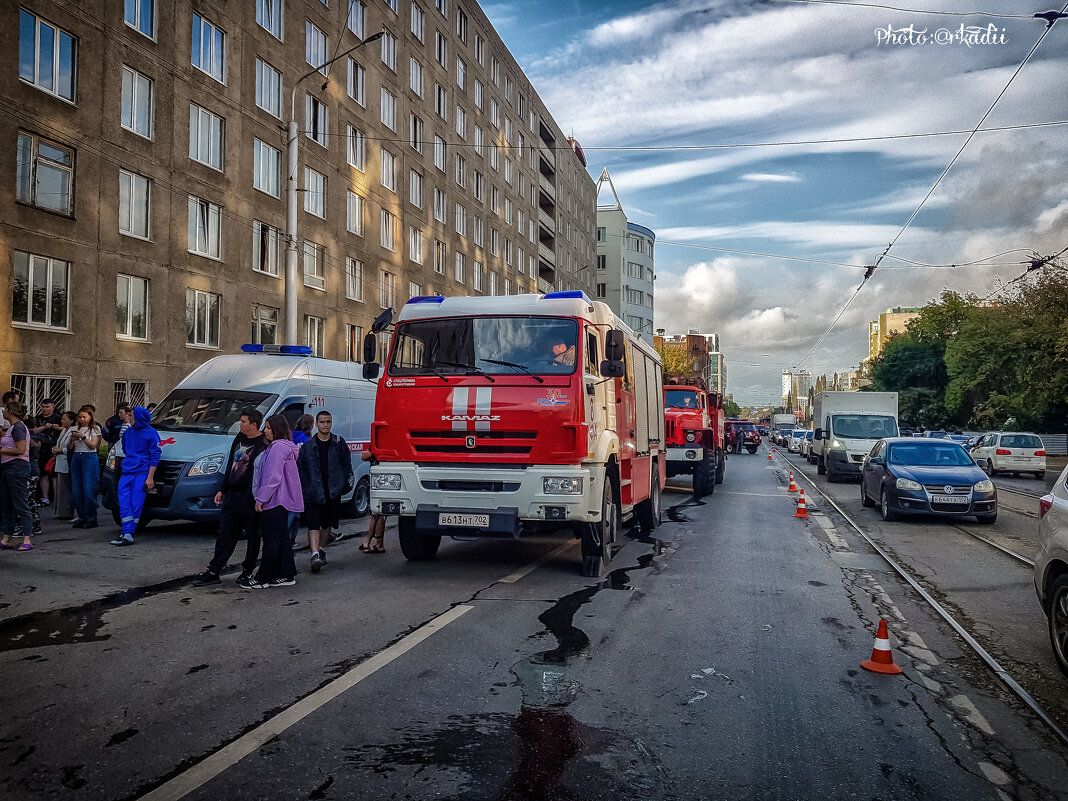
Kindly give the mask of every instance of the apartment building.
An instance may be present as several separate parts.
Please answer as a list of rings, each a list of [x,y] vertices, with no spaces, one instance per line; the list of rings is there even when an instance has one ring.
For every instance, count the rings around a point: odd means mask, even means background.
[[[664,352],[674,351],[682,356],[681,362],[686,365],[686,372],[668,377],[686,381],[694,381],[709,390],[724,393],[726,386],[726,366],[723,354],[719,351],[720,341],[718,334],[705,335],[698,329],[689,329],[685,335],[668,335],[665,329],[657,329],[653,338],[654,347]]]
[[[653,311],[654,289],[654,255],[655,233],[651,230],[628,220],[608,171],[605,167],[597,183],[597,240],[596,297],[602,300],[637,333],[651,345],[654,341]]]
[[[307,344],[326,358],[360,360],[362,336],[376,315],[417,295],[508,294],[580,287],[592,294],[596,191],[578,147],[567,139],[477,4],[452,0],[241,0],[126,0],[26,0],[3,10],[0,40],[9,56],[0,97],[0,251],[12,318],[0,337],[0,368],[32,403],[48,395],[65,407],[90,401],[105,411],[115,399],[158,400],[197,364],[248,342]],[[284,332],[288,121],[298,121],[298,332]]]
[[[881,356],[886,344],[894,334],[906,332],[908,322],[919,317],[920,308],[911,307],[893,307],[880,314],[877,320],[869,322],[869,351],[868,360],[873,361]]]

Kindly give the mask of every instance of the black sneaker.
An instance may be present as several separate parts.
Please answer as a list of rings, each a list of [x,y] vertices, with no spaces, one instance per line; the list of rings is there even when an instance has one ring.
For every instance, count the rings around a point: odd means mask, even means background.
[[[310,563],[310,569],[312,573],[318,573],[325,563],[321,550],[312,556]]]
[[[132,546],[134,543],[133,539],[121,536],[111,541],[112,545],[120,547],[127,546]]]
[[[340,529],[335,530],[331,530],[329,536],[328,540],[328,544],[333,544],[333,543],[341,541],[345,535]]]
[[[279,577],[269,583],[269,586],[276,587],[287,586],[291,586],[296,584],[295,578],[287,578]]]
[[[253,574],[249,572],[243,570],[239,576],[236,580],[239,585],[242,581],[246,581],[251,578]]]
[[[240,588],[249,590],[258,589],[264,589],[271,585],[257,581],[254,577],[249,576],[240,578],[237,583]]]
[[[217,583],[220,583],[221,580],[218,574],[211,571],[212,570],[207,570],[202,573],[197,575],[192,582],[193,586],[204,586]]]

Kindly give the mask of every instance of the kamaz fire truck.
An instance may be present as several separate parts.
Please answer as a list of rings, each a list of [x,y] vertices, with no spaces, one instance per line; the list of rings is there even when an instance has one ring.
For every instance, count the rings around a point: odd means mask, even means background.
[[[723,401],[719,393],[707,391],[699,383],[685,385],[669,384],[664,387],[667,458],[667,476],[692,475],[693,494],[697,497],[712,494],[716,485],[723,482],[725,470],[724,425]]]
[[[400,548],[408,560],[433,559],[442,536],[508,538],[570,526],[581,541],[582,575],[599,576],[606,570],[621,523],[634,519],[646,530],[659,524],[665,469],[661,362],[657,354],[601,302],[594,302],[580,290],[545,294],[489,297],[422,297],[410,299],[398,316],[384,373],[380,378],[370,446],[377,463],[371,470],[372,510],[379,514],[398,515]],[[364,343],[365,360],[373,363],[377,342],[372,333]],[[378,364],[367,364],[364,377],[377,377]],[[372,331],[389,325],[380,318]]]

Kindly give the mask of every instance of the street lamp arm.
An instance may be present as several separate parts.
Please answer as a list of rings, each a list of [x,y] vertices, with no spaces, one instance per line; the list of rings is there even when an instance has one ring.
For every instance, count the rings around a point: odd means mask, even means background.
[[[294,84],[291,94],[291,119],[295,117],[295,97],[297,89],[302,82],[318,73],[326,67],[350,54],[363,46],[382,38],[386,34],[384,29],[364,39],[352,47],[316,67],[300,77]]]

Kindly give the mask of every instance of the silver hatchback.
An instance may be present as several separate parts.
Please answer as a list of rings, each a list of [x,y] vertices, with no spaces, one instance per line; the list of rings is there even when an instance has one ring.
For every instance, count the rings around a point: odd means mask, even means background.
[[[1034,580],[1037,594],[1047,618],[1052,649],[1062,671],[1068,676],[1068,466],[1059,476],[1051,492],[1040,499],[1039,539],[1040,547],[1035,559]]]

